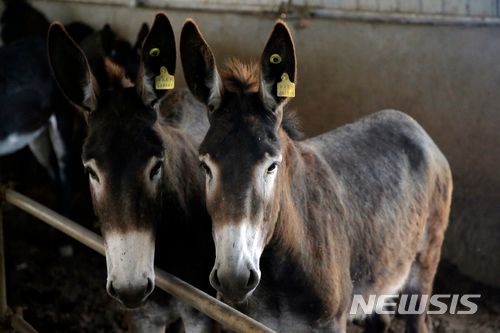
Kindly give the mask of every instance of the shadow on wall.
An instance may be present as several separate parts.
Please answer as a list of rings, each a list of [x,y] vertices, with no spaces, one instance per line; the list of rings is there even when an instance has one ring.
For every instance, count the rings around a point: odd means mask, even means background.
[[[413,116],[431,135],[450,161],[454,175],[455,187],[451,221],[443,251],[444,256],[459,266],[462,272],[482,282],[500,287],[500,168],[500,96],[497,92],[500,87],[500,32],[498,28],[468,28],[457,26],[425,26],[381,24],[313,19],[306,29],[295,29],[295,22],[291,22],[298,52],[298,77],[297,96],[291,106],[299,110],[305,132],[312,135],[337,127],[383,108],[399,109]],[[196,19],[213,49],[220,65],[228,54],[247,59],[259,56],[275,18],[245,15],[174,11],[168,13],[178,39],[183,20],[188,17]],[[143,21],[151,22],[156,10],[36,1],[35,5],[51,18],[63,21],[84,20],[97,28],[107,21],[122,34],[133,39]],[[179,61],[176,76],[179,84],[184,84]]]

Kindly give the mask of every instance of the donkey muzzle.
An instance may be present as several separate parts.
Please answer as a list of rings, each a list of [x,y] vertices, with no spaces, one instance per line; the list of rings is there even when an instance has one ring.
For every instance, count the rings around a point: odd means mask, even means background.
[[[259,260],[263,249],[262,237],[258,229],[246,219],[237,223],[227,224],[217,230],[214,231],[214,241],[216,249],[216,262],[210,276],[210,283],[226,300],[239,303],[243,301],[253,292],[260,282]]]
[[[106,258],[108,273],[106,288],[109,295],[121,302],[127,307],[132,308],[140,306],[152,292],[154,288],[154,254],[155,246],[154,239],[151,232],[145,231],[126,231],[126,232],[105,233],[106,253]]]
[[[154,289],[154,284],[152,280],[148,278],[143,285],[133,285],[131,284],[123,286],[115,287],[112,280],[108,281],[106,288],[109,295],[119,301],[124,305],[129,308],[135,308],[140,306],[146,301],[147,297],[151,294]]]
[[[260,279],[260,274],[255,269],[249,268],[238,270],[228,270],[219,267],[218,269],[214,268],[210,275],[210,283],[217,291],[221,293],[223,297],[229,301],[239,303],[245,300],[255,289],[259,283]]]

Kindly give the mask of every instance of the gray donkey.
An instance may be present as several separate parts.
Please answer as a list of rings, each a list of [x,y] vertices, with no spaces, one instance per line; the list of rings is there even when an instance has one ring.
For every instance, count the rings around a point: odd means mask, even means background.
[[[216,260],[210,276],[211,283],[223,300],[279,332],[345,332],[348,320],[358,315],[350,313],[353,296],[386,295],[400,292],[415,295],[428,306],[424,295],[430,294],[448,221],[451,200],[452,180],[450,168],[446,159],[425,131],[412,118],[398,111],[381,111],[356,122],[307,140],[299,141],[293,115],[285,110],[285,106],[294,93],[296,77],[296,59],[294,45],[288,29],[282,21],[277,22],[265,47],[259,64],[244,64],[233,59],[219,74],[213,54],[193,21],[186,21],[181,35],[180,50],[186,81],[193,94],[208,107],[210,128],[200,147],[200,162],[206,173],[206,197],[208,211],[212,218],[212,230],[216,248]],[[428,332],[428,321],[425,313],[406,317],[407,332]],[[390,322],[389,316],[372,315],[367,317],[367,331],[387,332]]]

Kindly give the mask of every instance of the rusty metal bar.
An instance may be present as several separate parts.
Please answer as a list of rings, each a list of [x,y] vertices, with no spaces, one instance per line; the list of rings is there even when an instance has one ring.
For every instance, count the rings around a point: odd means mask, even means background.
[[[4,316],[7,313],[8,309],[7,303],[6,284],[5,257],[4,247],[3,234],[3,211],[2,202],[0,199],[0,317]]]
[[[75,239],[103,255],[105,255],[103,241],[101,237],[77,223],[55,212],[35,201],[11,189],[5,189],[4,200],[9,203],[34,216],[60,231]]]
[[[12,328],[17,332],[24,333],[37,333],[37,331],[19,315],[12,314],[12,311],[8,308],[7,299],[6,283],[5,254],[4,240],[3,215],[3,199],[2,201],[3,188],[0,188],[0,320],[4,321]],[[0,321],[0,325],[2,324]]]
[[[155,267],[156,283],[157,286],[175,297],[188,304],[220,323],[225,327],[235,332],[246,333],[273,333],[274,331],[255,320],[247,316],[176,277]],[[104,255],[104,247],[102,238],[89,230],[42,205],[35,201],[11,189],[6,189],[4,195],[5,201],[38,218],[46,223],[96,251]]]
[[[160,288],[168,292],[175,297],[187,303],[233,331],[242,333],[247,332],[251,333],[256,332],[275,332],[259,322],[243,314],[231,307],[200,290],[195,288],[187,283],[172,275],[162,270],[156,268],[155,273],[157,275],[156,282]]]

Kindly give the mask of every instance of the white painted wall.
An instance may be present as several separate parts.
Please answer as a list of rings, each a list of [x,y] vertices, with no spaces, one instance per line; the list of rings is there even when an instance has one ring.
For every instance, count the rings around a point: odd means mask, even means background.
[[[70,2],[86,2],[116,4],[135,6],[139,5],[159,7],[193,9],[205,10],[210,9],[248,11],[278,11],[289,6],[303,8],[307,8],[311,10],[325,10],[360,11],[391,13],[422,14],[460,16],[499,17],[499,6],[500,0],[294,0],[290,2],[286,0],[86,0],[62,0]]]

